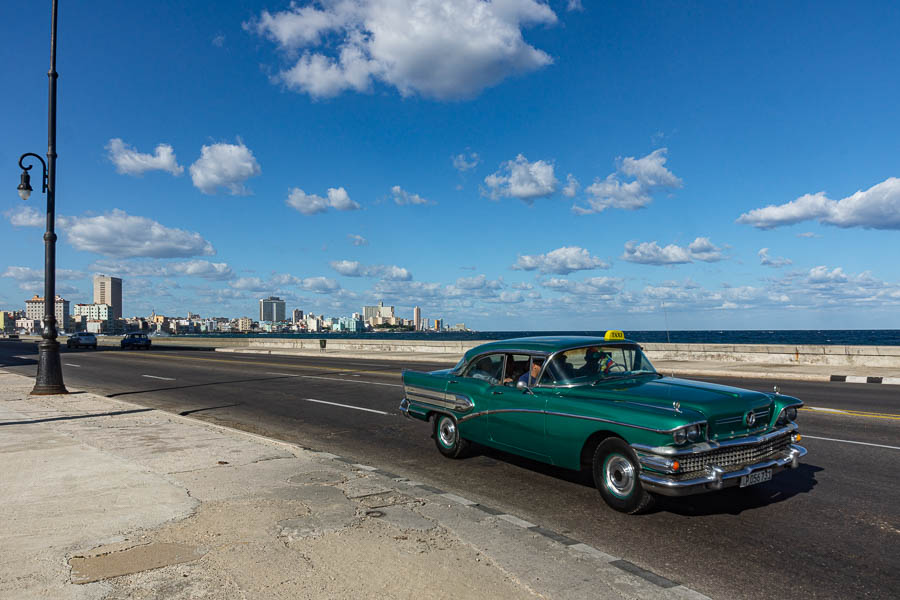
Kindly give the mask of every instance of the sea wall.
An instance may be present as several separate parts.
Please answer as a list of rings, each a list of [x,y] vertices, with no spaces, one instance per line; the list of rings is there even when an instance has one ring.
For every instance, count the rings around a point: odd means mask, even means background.
[[[745,363],[881,367],[900,367],[900,346],[777,345],[689,344],[655,343],[641,344],[651,361],[684,361],[699,362],[708,361]],[[457,357],[469,349],[486,341],[457,341],[358,339],[327,339],[326,350],[356,353],[412,353],[447,354],[448,358]],[[252,338],[247,341],[247,349],[278,351],[312,351],[321,349],[318,339],[268,339]]]

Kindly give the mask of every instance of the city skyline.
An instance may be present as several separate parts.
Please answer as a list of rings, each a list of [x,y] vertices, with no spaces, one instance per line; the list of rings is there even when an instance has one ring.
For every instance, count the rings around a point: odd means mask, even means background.
[[[399,19],[376,0],[352,0],[352,15],[330,2],[265,2],[252,8],[226,1],[210,16],[200,5],[133,6],[101,1],[76,9],[61,7],[58,56],[59,88],[57,293],[74,303],[89,299],[95,273],[123,279],[125,315],[196,313],[253,317],[259,299],[271,296],[316,314],[349,315],[382,299],[408,319],[419,306],[423,316],[487,330],[900,328],[900,265],[891,259],[900,227],[900,122],[897,105],[898,5],[886,2],[850,8],[839,3],[680,6],[665,4],[610,6],[568,0],[460,1],[461,12],[436,10],[442,2],[426,0]],[[8,189],[0,201],[0,310],[21,310],[23,300],[43,292],[43,206],[39,193],[23,204],[14,193],[22,150],[41,150],[46,122],[46,25],[43,7],[28,7],[22,21],[5,20],[2,45],[22,60],[0,64],[5,81],[17,81],[17,95],[3,98],[0,174]]]

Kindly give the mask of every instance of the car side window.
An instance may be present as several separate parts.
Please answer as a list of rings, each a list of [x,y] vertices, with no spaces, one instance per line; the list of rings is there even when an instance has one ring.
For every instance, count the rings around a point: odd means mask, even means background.
[[[504,376],[503,381],[504,385],[515,387],[519,379],[524,375],[529,372],[529,366],[530,356],[526,354],[508,354],[507,356]]]
[[[474,360],[465,371],[464,376],[487,381],[492,384],[497,384],[500,382],[504,359],[504,354],[490,354],[492,355],[483,356]]]

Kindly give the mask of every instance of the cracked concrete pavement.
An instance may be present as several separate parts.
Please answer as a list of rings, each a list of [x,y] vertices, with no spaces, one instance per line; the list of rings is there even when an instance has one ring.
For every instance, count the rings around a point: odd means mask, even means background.
[[[581,544],[563,544],[454,494],[441,493],[376,468],[390,465],[352,465],[328,454],[82,392],[65,396],[27,397],[32,380],[0,372],[0,598],[131,599],[170,598],[420,598],[702,598],[682,585],[661,586],[614,565],[615,558]]]

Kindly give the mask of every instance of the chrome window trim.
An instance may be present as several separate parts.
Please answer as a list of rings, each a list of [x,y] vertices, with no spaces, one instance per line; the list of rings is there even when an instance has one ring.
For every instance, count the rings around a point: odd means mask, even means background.
[[[667,456],[682,456],[699,454],[724,448],[745,445],[755,445],[764,443],[778,437],[792,433],[799,429],[795,422],[764,435],[750,436],[718,442],[714,441],[703,442],[683,447],[663,446],[653,447],[641,444],[631,444],[632,448],[639,452]]]

